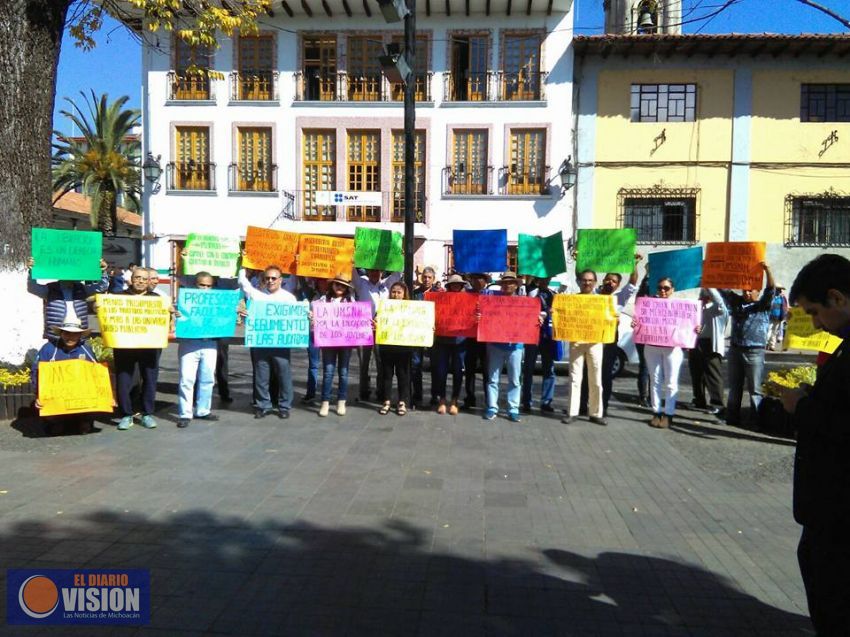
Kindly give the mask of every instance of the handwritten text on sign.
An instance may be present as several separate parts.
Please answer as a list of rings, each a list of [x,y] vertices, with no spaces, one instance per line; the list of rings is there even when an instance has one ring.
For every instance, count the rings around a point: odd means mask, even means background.
[[[617,320],[613,296],[597,294],[558,294],[553,298],[552,318],[555,340],[579,343],[612,343],[615,339]]]
[[[299,235],[297,274],[301,276],[324,278],[332,278],[342,274],[347,278],[351,276],[354,252],[354,239],[315,235]]]
[[[248,226],[246,231],[245,252],[242,264],[245,268],[262,270],[271,265],[276,265],[285,273],[294,274],[296,270],[296,259],[299,237],[298,233],[277,230],[252,226]]]
[[[236,267],[240,252],[239,240],[236,238],[205,234],[190,233],[187,237],[185,248],[187,253],[183,260],[183,274],[190,275],[205,271],[214,276],[233,278],[236,272]]]
[[[766,246],[764,242],[711,242],[706,245],[705,260],[703,266],[702,287],[707,288],[740,289],[744,290],[753,289],[757,290],[763,288],[763,269],[759,264],[765,260]]]
[[[371,302],[359,302],[329,303],[315,300],[312,304],[313,320],[313,335],[315,347],[367,346],[372,345],[374,341],[372,322]]]
[[[385,299],[380,302],[376,317],[377,322],[376,339],[377,344],[412,346],[417,347],[431,347],[433,343],[434,327],[434,303],[426,301],[409,301]]]
[[[253,299],[249,305],[245,331],[245,346],[256,348],[306,348],[309,344],[309,330],[308,305],[305,301],[295,303],[261,299]]]
[[[230,337],[234,335],[236,323],[236,311],[240,296],[240,290],[224,290],[181,288],[178,293],[178,301],[177,306],[180,316],[176,321],[175,334],[177,338],[200,338],[205,339]]]
[[[598,272],[632,272],[634,268],[634,259],[636,244],[636,231],[632,228],[620,229],[579,229],[577,235],[577,258],[576,271],[580,272],[589,269]]]
[[[101,276],[100,261],[102,257],[102,233],[76,230],[60,230],[45,228],[33,228],[31,236],[34,265],[32,271],[32,279],[53,279],[77,281],[100,280]]]
[[[540,328],[539,319],[541,308],[540,301],[534,297],[483,295],[478,298],[481,317],[478,325],[477,338],[480,342],[507,343],[520,343],[537,344],[539,340]]]
[[[97,316],[105,346],[118,349],[137,348],[150,348],[155,349],[167,347],[170,318],[170,298],[156,295],[96,295]]]
[[[701,307],[698,301],[679,299],[666,299],[647,297],[641,297],[636,300],[634,318],[637,323],[633,332],[634,343],[670,347],[693,348],[696,344],[697,334],[696,329],[701,323]]]
[[[114,403],[109,371],[107,365],[86,360],[72,359],[62,361],[40,362],[38,368],[38,396],[42,406],[39,412],[42,416],[97,412],[112,412]]]
[[[449,292],[427,292],[424,299],[435,303],[435,332],[437,336],[446,337],[466,337],[475,338],[477,334],[477,326],[476,315],[479,295],[462,292],[457,293]]]
[[[833,353],[841,343],[842,339],[824,331],[816,330],[809,315],[800,307],[791,307],[789,313],[783,345],[783,349],[818,351]]]

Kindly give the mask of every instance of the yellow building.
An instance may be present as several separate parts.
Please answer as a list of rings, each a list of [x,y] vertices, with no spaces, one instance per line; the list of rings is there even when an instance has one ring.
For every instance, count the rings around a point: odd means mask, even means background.
[[[710,241],[765,241],[779,285],[790,285],[802,264],[824,251],[850,254],[850,35],[701,35],[631,34],[575,37],[575,156],[578,170],[574,228],[635,227],[644,252],[693,245]]]

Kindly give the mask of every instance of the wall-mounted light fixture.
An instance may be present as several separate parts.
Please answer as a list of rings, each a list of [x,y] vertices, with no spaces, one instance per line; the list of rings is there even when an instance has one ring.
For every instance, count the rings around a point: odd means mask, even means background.
[[[575,186],[577,179],[577,172],[576,168],[571,161],[571,155],[561,163],[561,164],[558,170],[558,174],[561,184],[561,196],[564,196],[568,190]]]

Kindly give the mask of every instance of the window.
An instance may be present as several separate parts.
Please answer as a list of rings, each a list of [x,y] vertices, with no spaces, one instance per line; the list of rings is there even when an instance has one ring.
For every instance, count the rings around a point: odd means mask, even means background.
[[[506,260],[506,271],[510,271],[517,272],[518,262],[518,246],[514,245],[510,245],[507,247]],[[445,271],[449,273],[454,272],[454,266],[453,245],[446,245],[446,266]]]
[[[274,94],[274,35],[259,35],[257,36],[240,36],[238,40],[238,76],[237,99],[244,100],[266,101],[275,99]]]
[[[696,84],[632,84],[631,89],[631,122],[690,122],[695,121],[696,98]]]
[[[404,131],[392,131],[392,221],[403,221],[406,206],[405,201],[405,182],[404,177],[405,157]],[[425,131],[416,131],[415,135],[414,154],[415,188],[415,222],[424,222],[425,182]]]
[[[175,161],[172,168],[173,176],[171,183],[176,190],[212,190],[212,175],[214,171],[214,164],[210,164],[210,129],[205,126],[177,126],[176,130],[175,149]]]
[[[237,191],[274,191],[274,172],[277,168],[272,162],[272,129],[268,127],[240,127],[237,132],[238,142],[238,162],[235,166],[235,186]]]
[[[332,206],[320,206],[316,204],[315,191],[331,191],[336,189],[336,139],[335,132],[331,130],[312,130],[303,132],[303,177],[304,203],[303,216],[305,220],[336,220],[336,208]]]
[[[541,46],[541,39],[539,34],[506,34],[504,38],[504,57],[500,90],[500,99],[507,100],[536,100],[541,98],[540,52]]]
[[[416,36],[415,64],[413,69],[415,80],[415,101],[431,101],[430,82],[430,75],[428,65],[430,43],[427,36]],[[404,87],[403,83],[391,83],[391,99],[394,101],[403,101],[404,97]],[[399,36],[393,36],[392,42],[400,46],[402,51],[404,50],[403,41],[403,37]]]
[[[305,36],[303,40],[303,67],[304,74],[303,100],[332,101],[337,99],[337,41],[335,35],[315,35],[313,36]]]
[[[455,130],[453,134],[452,163],[449,179],[448,194],[486,194],[488,190],[488,184],[489,168],[487,164],[488,155],[487,138],[489,133],[485,130]]]
[[[354,101],[377,101],[381,100],[382,75],[379,56],[383,55],[383,47],[378,36],[348,37],[348,99]]]
[[[448,95],[449,101],[480,101],[488,99],[487,87],[488,79],[489,38],[486,34],[474,35],[466,35],[450,34],[451,40],[451,72]]]
[[[791,216],[790,234],[787,238],[788,244],[795,245],[842,246],[850,246],[850,197],[830,195],[808,196],[789,196],[785,202],[790,206]]]
[[[801,84],[801,122],[850,122],[850,84]]]
[[[196,72],[200,70],[208,70],[211,65],[211,52],[209,48],[201,45],[192,46],[178,37],[174,37],[174,57],[175,71],[172,76],[171,93],[171,98],[177,100],[211,100],[210,81],[209,76]]]
[[[510,134],[510,165],[506,167],[507,187],[507,194],[518,195],[538,195],[548,193],[547,170],[545,163],[545,151],[546,133],[544,129],[513,129]]]
[[[380,156],[381,148],[379,131],[348,131],[347,155],[348,171],[348,191],[380,192]],[[380,221],[380,207],[374,206],[352,206],[347,208],[349,221]]]
[[[638,242],[653,243],[688,243],[696,241],[696,209],[698,189],[684,189],[666,192],[662,189],[652,188],[644,190],[620,190],[620,217],[621,227],[635,228]]]

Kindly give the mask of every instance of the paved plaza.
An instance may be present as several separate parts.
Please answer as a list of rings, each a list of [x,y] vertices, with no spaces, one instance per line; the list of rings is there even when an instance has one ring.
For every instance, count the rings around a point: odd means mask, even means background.
[[[151,571],[152,620],[145,628],[0,628],[0,634],[421,635],[676,635],[749,636],[812,635],[795,555],[799,531],[790,513],[793,442],[719,425],[706,415],[685,409],[669,432],[648,428],[646,412],[627,400],[636,390],[632,374],[617,379],[609,426],[560,423],[560,416],[525,415],[521,424],[482,420],[480,412],[441,417],[430,411],[380,417],[373,406],[352,404],[346,417],[319,418],[313,409],[297,406],[289,420],[253,419],[250,409],[250,363],[243,347],[230,348],[236,403],[218,411],[220,423],[193,422],[187,430],[176,429],[176,347],[163,354],[156,431],[134,427],[123,433],[104,421],[94,435],[47,437],[30,421],[5,422],[0,430],[0,559],[6,568],[145,568]],[[303,394],[305,356],[297,353],[296,395]],[[566,377],[558,377],[557,411],[566,406]],[[352,363],[352,397],[357,395],[356,357]]]

